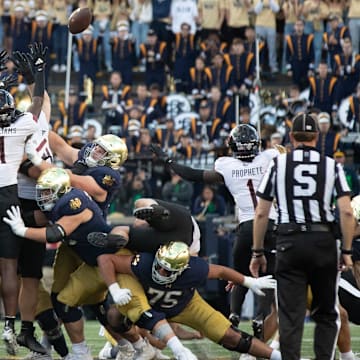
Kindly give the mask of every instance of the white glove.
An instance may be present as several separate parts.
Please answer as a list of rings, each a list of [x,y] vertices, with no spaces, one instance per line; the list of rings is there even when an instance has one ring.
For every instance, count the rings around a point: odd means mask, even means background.
[[[29,228],[25,227],[21,214],[19,206],[11,206],[11,208],[7,210],[7,216],[9,217],[3,217],[3,221],[9,225],[14,234],[20,237],[25,237],[25,232]]]
[[[111,295],[115,303],[121,306],[125,305],[131,301],[131,299],[132,295],[130,290],[128,289],[121,289],[117,283],[112,283],[108,288]]]
[[[37,145],[35,141],[32,137],[26,142],[25,147],[25,152],[27,157],[35,166],[39,166],[42,162],[43,160],[39,154],[36,149],[38,144]]]
[[[244,282],[242,285],[249,288],[250,289],[256,294],[261,296],[265,296],[265,293],[260,289],[275,289],[277,284],[276,280],[274,279],[273,279],[272,275],[269,275],[257,278],[256,278],[245,276]]]

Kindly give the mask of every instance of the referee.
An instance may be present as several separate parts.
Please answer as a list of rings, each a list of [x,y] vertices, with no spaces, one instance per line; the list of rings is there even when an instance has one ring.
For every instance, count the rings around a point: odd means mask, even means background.
[[[311,314],[316,324],[314,335],[314,349],[317,360],[331,360],[334,356],[337,337],[340,323],[336,304],[337,298],[339,261],[332,206],[335,197],[339,208],[341,229],[343,238],[342,252],[343,269],[352,268],[351,245],[355,225],[350,202],[350,192],[342,167],[336,164],[332,158],[321,156],[315,147],[318,136],[317,120],[308,114],[299,114],[294,118],[290,138],[295,150],[287,154],[281,154],[271,162],[257,191],[259,199],[254,221],[252,259],[250,265],[250,272],[257,277],[260,269],[265,272],[266,262],[263,248],[264,236],[268,221],[268,214],[274,198],[278,206],[278,226],[276,244],[277,251],[275,273],[278,283],[280,347],[283,360],[300,359],[300,353],[306,304],[307,285],[310,285],[313,295]]]

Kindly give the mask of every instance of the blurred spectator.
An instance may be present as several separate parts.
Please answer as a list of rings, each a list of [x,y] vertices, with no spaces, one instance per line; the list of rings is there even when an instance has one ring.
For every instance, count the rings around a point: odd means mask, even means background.
[[[173,75],[175,83],[176,88],[176,92],[186,92],[190,81],[189,76],[189,70],[194,64],[196,55],[195,42],[195,36],[190,33],[192,27],[187,23],[185,22],[181,24],[181,31],[175,34],[174,53],[174,64]]]
[[[192,143],[192,154],[191,165],[195,167],[204,168],[209,165],[213,166],[214,160],[214,152],[208,150],[207,146],[205,145],[204,145],[202,137],[199,135],[197,135],[193,138]]]
[[[100,55],[103,54],[105,61],[106,72],[111,72],[112,70],[111,48],[110,41],[110,18],[112,14],[111,0],[93,0],[93,14],[94,18],[93,25],[93,35],[94,39],[101,39],[99,42],[100,50],[97,55],[99,63],[98,65],[99,69],[102,68],[102,61],[103,57]]]
[[[122,127],[123,129],[123,133],[126,134],[131,120],[137,120],[136,124],[138,123],[141,128],[144,128],[146,124],[146,114],[144,114],[144,108],[138,105],[132,105],[128,107],[127,107],[123,117]]]
[[[205,67],[205,60],[200,56],[196,58],[194,67],[190,68],[190,82],[188,91],[192,96],[195,101],[195,110],[197,110],[199,101],[205,97],[210,87],[210,80],[211,74],[210,69]]]
[[[301,90],[308,86],[308,77],[314,75],[314,64],[315,60],[314,55],[314,46],[313,44],[314,34],[304,34],[304,24],[303,20],[297,19],[294,28],[295,31],[293,35],[287,35],[286,40],[286,68],[288,76],[292,78],[294,84],[298,84]]]
[[[214,32],[219,33],[224,20],[225,15],[224,2],[223,0],[198,0],[198,22],[200,30],[200,36],[202,40],[207,38],[209,34]]]
[[[139,120],[135,119],[130,119],[128,123],[127,129],[126,142],[128,149],[129,154],[129,158],[133,157],[135,154],[137,146],[139,142],[141,125]]]
[[[181,25],[186,22],[190,27],[190,33],[194,35],[196,32],[197,28],[196,24],[198,20],[198,9],[195,1],[191,0],[172,0],[171,5],[170,11],[171,25],[171,29],[174,35],[181,31]]]
[[[270,139],[270,148],[272,148],[276,145],[282,145],[283,143],[283,136],[278,132],[274,132],[276,133],[271,134]]]
[[[130,4],[131,6],[131,11],[129,17],[131,21],[131,32],[134,37],[136,45],[136,54],[138,58],[140,55],[140,44],[145,43],[148,30],[153,19],[152,8],[152,0],[132,0]]]
[[[360,83],[358,83],[356,89],[356,94],[353,94],[349,99],[349,107],[347,113],[347,126],[346,126],[349,131],[358,132],[360,131]]]
[[[156,32],[160,41],[165,41],[168,46],[168,51],[169,49],[172,37],[171,32],[169,30],[171,22],[170,11],[172,0],[152,0],[153,14],[153,20],[150,27]]]
[[[79,91],[82,92],[84,91],[84,80],[87,78],[91,78],[94,88],[96,83],[96,74],[98,70],[98,63],[97,59],[98,55],[98,42],[93,35],[94,31],[92,26],[90,25],[87,29],[80,34],[80,38],[76,39],[76,45],[79,58],[79,64],[80,66],[78,78],[79,86]]]
[[[116,31],[117,27],[118,22],[124,22],[129,23],[129,17],[131,10],[129,3],[130,1],[132,2],[133,0],[113,0],[112,3],[112,13],[111,26],[110,24],[111,31]]]
[[[193,146],[192,145],[192,137],[189,133],[183,132],[181,132],[178,143],[177,144],[175,149],[176,153],[175,155],[177,159],[181,159],[184,163],[191,163],[195,150]],[[198,136],[200,135],[195,135]]]
[[[360,49],[359,45],[360,39],[360,9],[359,2],[357,1],[350,1],[349,4],[350,2],[349,10],[347,15],[350,33],[351,34],[352,44],[353,49],[356,54],[360,53]]]
[[[221,90],[222,96],[228,95],[232,94],[230,89],[234,86],[234,70],[232,66],[227,64],[224,60],[223,53],[216,53],[213,58],[213,66],[210,67],[211,74],[210,81],[210,86],[217,86]]]
[[[256,56],[257,47],[256,42],[256,32],[254,27],[252,26],[248,26],[245,30],[245,43],[244,41],[245,50],[254,54],[255,58]],[[265,42],[259,38],[258,45],[260,67],[264,69],[265,55]]]
[[[159,41],[157,35],[153,29],[149,29],[147,35],[147,42],[140,45],[140,58],[142,62],[146,67],[146,71],[145,75],[147,87],[154,83],[158,83],[162,91],[164,87],[165,83],[165,71],[167,56],[166,43]]]
[[[278,68],[276,52],[276,14],[280,9],[279,5],[277,0],[256,0],[254,10],[257,16],[256,17],[255,26],[256,24],[256,34],[262,37],[266,42],[268,48],[269,60],[269,64],[271,73],[278,73],[279,69]]]
[[[245,38],[245,30],[248,25],[249,27],[249,12],[253,1],[247,0],[234,1],[230,0],[224,0],[225,14],[226,24],[225,31],[226,39],[230,44],[234,38]]]
[[[203,41],[200,44],[200,56],[204,59],[205,63],[206,66],[210,66],[212,65],[214,56],[219,53],[224,53],[226,52],[227,44],[226,42],[222,42],[221,43],[219,34],[215,33],[210,33],[208,37]]]
[[[151,146],[152,138],[150,132],[150,130],[146,128],[142,128],[141,130],[140,128],[140,137],[138,142],[135,148],[135,154],[147,159],[151,159],[153,155],[153,154],[150,147]]]
[[[309,79],[310,87],[310,91],[309,100],[310,104],[321,111],[326,112],[335,116],[338,108],[338,82],[337,78],[331,75],[329,71],[327,63],[323,61],[319,63],[318,72],[318,77],[312,76]],[[334,151],[332,151],[331,154],[332,155]]]
[[[348,10],[350,1],[346,0],[332,0],[328,2],[327,3],[329,10],[329,14],[333,14],[337,16],[339,19],[340,24],[344,24],[344,14],[347,19],[347,17],[345,14],[346,14]],[[330,30],[330,25],[328,20],[326,30]]]
[[[62,98],[58,103],[58,107],[60,114],[60,120],[54,124],[54,130],[64,125],[65,118],[67,119],[68,127],[69,128],[75,125],[83,126],[86,113],[87,105],[85,101],[79,101],[78,93],[75,88],[70,88],[69,93],[68,106],[67,110],[65,106],[65,102]]]
[[[317,116],[319,127],[319,135],[317,143],[316,148],[320,151],[321,155],[326,156],[333,157],[334,152],[338,149],[340,137],[341,137],[340,133],[335,132],[331,128],[330,115],[325,112],[320,112]]]
[[[129,26],[127,22],[119,22],[117,28],[117,35],[111,39],[112,51],[112,66],[114,70],[121,73],[124,84],[128,85],[132,85],[133,79],[133,73],[132,69],[135,64],[136,60],[135,47],[133,40],[129,35]]]
[[[14,4],[13,12],[10,16],[5,35],[9,40],[10,50],[14,51],[27,52],[28,50],[28,45],[30,41],[31,29],[30,21],[27,17],[25,12],[25,8],[24,4],[19,2]]]
[[[334,68],[333,70],[334,74],[338,76],[338,96],[339,102],[347,97],[353,93],[360,78],[360,55],[353,53],[352,44],[350,38],[345,38],[342,42],[342,50],[341,54],[336,54],[334,57]]]
[[[112,125],[119,125],[121,124],[127,99],[129,98],[131,89],[129,85],[124,85],[122,82],[122,75],[116,71],[111,73],[110,78],[110,85],[103,85],[102,88],[103,101],[102,102],[101,108],[105,113],[105,128],[108,129]]]
[[[194,201],[193,209],[192,213],[197,221],[202,221],[206,220],[206,215],[210,214],[213,215],[225,216],[226,206],[224,198],[220,195],[216,194],[216,190],[212,186],[208,185],[204,185],[201,195],[197,196]]]
[[[74,125],[70,127],[68,133],[66,137],[68,141],[69,144],[73,147],[79,149],[81,149],[85,143],[84,135],[84,131],[82,126],[76,125]]]
[[[135,201],[141,198],[148,198],[152,196],[151,187],[146,179],[146,175],[144,169],[136,172],[128,183],[126,195],[127,195],[126,204],[127,202],[128,215],[132,215],[133,210]]]
[[[336,163],[340,163],[343,167],[345,173],[346,179],[351,191],[351,197],[358,195],[360,190],[360,186],[358,176],[354,168],[346,163],[346,157],[344,152],[339,150],[333,154]]]
[[[239,119],[241,124],[249,124],[250,122],[250,108],[248,107],[241,107],[240,110],[240,115]],[[234,119],[231,124],[231,128],[232,128],[236,125]]]
[[[232,119],[232,117],[231,100],[227,97],[223,98],[222,100],[222,95],[220,89],[216,86],[212,86],[210,90],[208,103],[209,103],[211,111],[211,115],[214,119],[216,118],[220,118],[222,123],[226,122],[230,123]]]
[[[56,28],[54,30],[52,39],[53,41],[54,60],[54,64],[51,69],[55,72],[65,72],[66,70],[67,55],[68,33],[68,19],[72,8],[71,4],[71,0],[66,0],[64,5],[64,0],[54,0],[49,8],[50,15],[53,17],[53,21],[57,24]]]
[[[186,207],[191,210],[191,201],[193,193],[193,183],[183,180],[180,176],[173,172],[171,172],[171,180],[165,183],[162,190],[162,199],[165,201],[169,201]]]
[[[329,13],[327,2],[320,0],[306,0],[303,5],[301,12],[304,18],[305,22],[305,34],[313,34],[314,38],[315,69],[318,66],[321,59],[321,53],[322,39],[324,31],[324,20],[328,17]]]
[[[350,38],[350,33],[347,27],[340,23],[339,19],[337,15],[331,14],[329,17],[330,30],[324,33],[323,38],[323,48],[327,56],[328,63],[331,69],[334,69],[334,55],[342,53],[342,43],[345,38]]]
[[[172,118],[168,118],[165,123],[165,127],[158,127],[155,131],[155,141],[160,144],[163,150],[167,151],[173,147],[178,143],[178,137],[176,129],[175,131],[174,121]]]

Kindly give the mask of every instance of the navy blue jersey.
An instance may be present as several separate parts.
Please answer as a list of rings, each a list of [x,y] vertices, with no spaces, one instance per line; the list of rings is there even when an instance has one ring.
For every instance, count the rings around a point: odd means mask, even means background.
[[[196,288],[204,285],[207,279],[209,270],[209,264],[201,258],[197,257],[191,257],[188,268],[171,284],[160,285],[152,280],[152,266],[155,255],[148,253],[140,253],[134,257],[131,266],[132,271],[143,286],[150,304],[154,310],[165,313],[167,318],[169,318],[177,315],[185,308],[192,298]]]
[[[94,232],[96,231],[108,233],[111,231],[111,227],[107,224],[99,207],[90,197],[87,193],[81,190],[73,188],[58,200],[55,206],[49,214],[49,219],[54,223],[64,216],[70,216],[78,214],[87,209],[91,210],[93,213],[93,217],[88,222],[80,224],[71,234],[68,234],[66,241],[79,256],[83,261],[92,266],[96,266],[97,264],[96,259],[99,255],[107,253],[115,253],[117,249],[105,249],[95,247],[88,243],[87,236],[90,232]]]

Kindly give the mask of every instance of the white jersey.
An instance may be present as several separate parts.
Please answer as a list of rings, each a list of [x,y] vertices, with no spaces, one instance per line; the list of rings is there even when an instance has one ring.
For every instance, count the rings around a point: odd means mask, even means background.
[[[36,131],[38,127],[38,122],[31,113],[25,112],[13,123],[9,127],[0,128],[0,187],[3,187],[17,184],[17,174],[24,155],[24,147],[26,139]]]
[[[49,125],[44,112],[41,110],[38,120],[38,129],[32,136],[36,144],[38,144],[36,150],[39,155],[46,161],[50,163],[52,162],[53,156],[52,152],[50,148],[48,139],[49,131]],[[29,177],[21,173],[18,173],[18,197],[24,199],[35,200],[36,196],[36,180]]]
[[[273,149],[268,149],[258,154],[251,162],[247,162],[231,157],[220,157],[215,162],[215,171],[219,173],[223,176],[226,185],[233,197],[237,208],[238,215],[238,219],[240,223],[254,219],[256,205],[258,200],[256,196],[256,192],[262,178],[268,167],[271,160],[279,154],[277,150]],[[273,205],[272,206],[269,218],[275,220],[276,218],[276,211]]]

